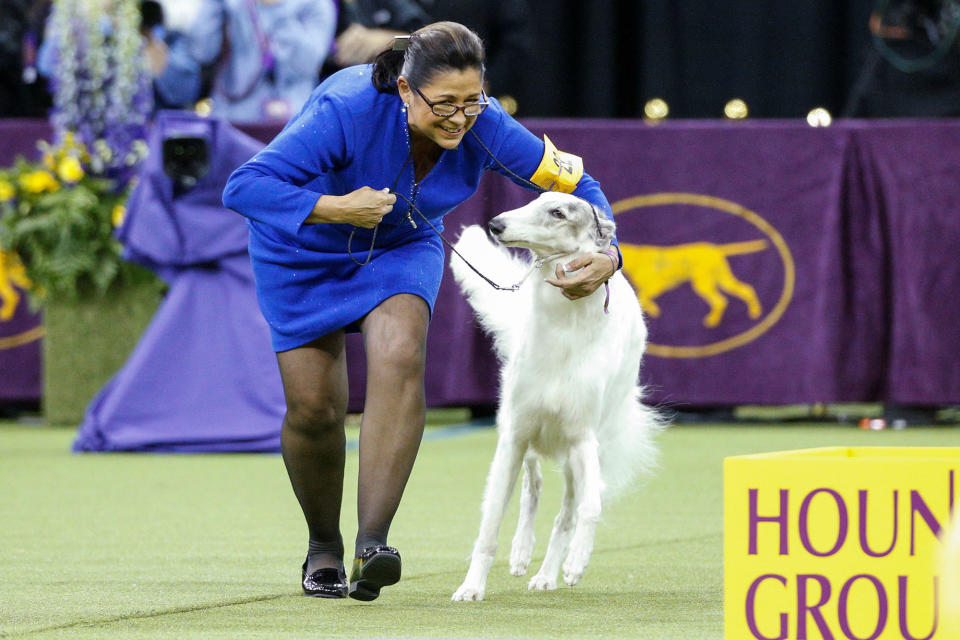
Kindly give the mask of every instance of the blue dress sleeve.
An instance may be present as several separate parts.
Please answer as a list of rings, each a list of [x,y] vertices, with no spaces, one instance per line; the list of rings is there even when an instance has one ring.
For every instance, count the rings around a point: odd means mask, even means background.
[[[543,140],[539,139],[502,109],[497,101],[491,98],[492,106],[501,120],[491,149],[499,161],[513,172],[526,179],[532,178],[544,155],[546,146]],[[603,211],[610,220],[614,220],[613,212],[599,182],[584,171],[572,194],[587,200]],[[491,160],[491,168],[505,176],[524,188],[533,189],[530,184],[516,179]],[[619,254],[618,242],[615,235],[611,242]],[[622,255],[618,263],[622,268]]]
[[[266,148],[232,173],[226,184],[223,194],[224,205],[246,217],[275,227],[289,234],[296,235],[322,194],[304,187],[325,172],[347,165],[351,160],[354,136],[351,121],[343,104],[331,97],[315,94],[307,105]]]

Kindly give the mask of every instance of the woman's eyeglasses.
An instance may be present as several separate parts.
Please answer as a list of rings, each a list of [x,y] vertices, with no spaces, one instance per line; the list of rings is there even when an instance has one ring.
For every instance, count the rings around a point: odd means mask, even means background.
[[[480,115],[489,105],[489,101],[482,101],[460,106],[447,103],[437,103],[431,102],[418,88],[412,87],[430,108],[432,113],[439,117],[448,118],[453,116],[458,110],[462,110],[465,116],[470,117],[475,117]],[[485,99],[486,94],[482,94]]]

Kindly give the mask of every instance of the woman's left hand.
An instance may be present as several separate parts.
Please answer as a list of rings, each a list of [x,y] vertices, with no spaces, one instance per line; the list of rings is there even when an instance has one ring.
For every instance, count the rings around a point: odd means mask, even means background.
[[[589,253],[578,257],[565,265],[556,264],[556,278],[545,278],[546,282],[561,289],[561,293],[568,299],[575,300],[590,295],[613,275],[615,271],[612,261],[608,255],[601,253]]]

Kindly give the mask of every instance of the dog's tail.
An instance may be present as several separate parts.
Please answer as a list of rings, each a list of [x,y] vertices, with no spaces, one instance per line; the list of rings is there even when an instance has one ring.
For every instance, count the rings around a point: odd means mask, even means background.
[[[493,337],[498,355],[502,358],[508,350],[511,320],[516,318],[517,294],[513,292],[497,290],[479,276],[459,257],[452,255],[450,259],[451,270],[457,282],[475,313],[483,329]],[[510,286],[518,282],[530,268],[529,263],[512,255],[506,249],[492,243],[480,225],[471,225],[464,229],[454,246],[457,251],[487,277],[502,286]]]
[[[601,439],[600,460],[604,486],[603,497],[605,502],[624,492],[642,478],[651,474],[657,469],[658,451],[655,441],[656,436],[669,426],[666,417],[655,409],[642,403],[643,389],[637,386],[634,391],[634,401],[629,403],[625,416],[621,416],[609,423],[609,433],[599,434]]]

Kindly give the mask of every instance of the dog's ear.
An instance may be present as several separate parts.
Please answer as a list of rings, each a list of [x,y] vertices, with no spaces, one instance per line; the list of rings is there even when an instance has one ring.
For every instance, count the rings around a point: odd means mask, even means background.
[[[597,230],[595,231],[598,235],[597,242],[598,246],[605,247],[609,245],[613,237],[617,225],[598,207],[591,203],[593,213],[597,226]]]

